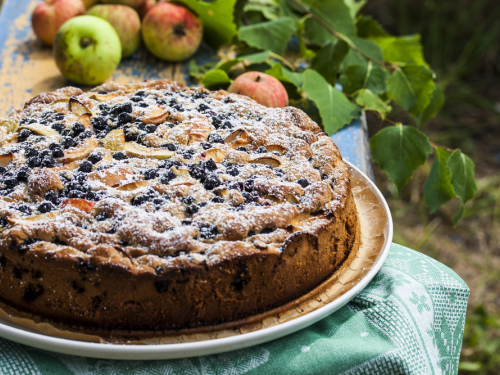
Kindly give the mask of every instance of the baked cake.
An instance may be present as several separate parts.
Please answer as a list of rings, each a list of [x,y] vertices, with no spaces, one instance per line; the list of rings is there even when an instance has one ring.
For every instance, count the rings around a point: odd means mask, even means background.
[[[225,324],[280,306],[307,293],[347,265],[359,245],[359,223],[350,185],[349,172],[332,140],[302,111],[293,107],[267,108],[247,97],[222,91],[212,92],[199,88],[189,88],[174,82],[160,80],[128,85],[108,83],[86,93],[77,88],[69,87],[36,96],[0,122],[0,170],[2,177],[0,188],[0,302],[50,322],[86,332],[109,333],[160,332]]]

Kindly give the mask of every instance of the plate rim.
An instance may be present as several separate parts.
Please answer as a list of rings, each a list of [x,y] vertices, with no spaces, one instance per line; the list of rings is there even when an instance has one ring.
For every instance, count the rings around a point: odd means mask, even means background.
[[[344,160],[348,166],[356,171],[368,183],[386,211],[388,224],[386,240],[382,251],[370,270],[354,287],[333,301],[309,313],[289,321],[263,329],[238,335],[217,339],[182,343],[150,345],[121,345],[86,342],[55,337],[0,323],[0,337],[22,344],[41,349],[64,354],[106,359],[149,360],[159,360],[185,358],[215,354],[255,346],[294,333],[311,325],[326,317],[342,307],[362,291],[378,272],[386,260],[393,238],[393,222],[389,207],[384,197],[373,181],[358,168],[348,161]]]

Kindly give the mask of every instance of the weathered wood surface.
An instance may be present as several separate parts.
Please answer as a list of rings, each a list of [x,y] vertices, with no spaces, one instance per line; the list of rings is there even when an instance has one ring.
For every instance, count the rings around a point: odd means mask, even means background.
[[[52,54],[52,50],[37,40],[31,28],[31,14],[36,5],[41,0],[5,0],[0,15],[0,118],[4,116],[15,108],[20,106],[31,97],[45,91],[50,91],[72,84],[61,75],[56,66]],[[143,48],[131,57],[123,60],[111,79],[119,82],[126,83],[147,79],[165,78],[190,84],[187,74],[187,64],[170,64],[157,59]],[[332,137],[339,147],[344,157],[358,167],[371,178],[373,174],[365,119],[363,115],[361,118],[339,132]],[[210,58],[212,52],[206,47],[202,47],[194,57],[198,60]]]

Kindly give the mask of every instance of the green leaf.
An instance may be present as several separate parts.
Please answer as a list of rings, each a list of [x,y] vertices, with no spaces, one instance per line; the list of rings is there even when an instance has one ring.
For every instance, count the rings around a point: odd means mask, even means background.
[[[427,67],[419,65],[409,65],[402,67],[398,67],[393,73],[387,84],[387,94],[389,98],[393,100],[411,113],[416,115],[425,110],[429,103],[435,85],[433,79],[433,74]]]
[[[383,60],[382,51],[380,47],[375,42],[368,40],[356,37],[350,37],[349,42],[371,59],[381,61]],[[366,58],[356,51],[351,48],[344,61],[343,68],[345,69],[351,65],[367,65],[368,61]]]
[[[234,13],[236,2],[236,0],[216,0],[212,2],[208,2],[193,0],[177,0],[186,5],[201,18],[204,28],[204,39],[206,43],[215,48],[218,48],[223,45],[230,44],[237,32],[237,28],[234,19]]]
[[[301,57],[308,59],[312,59],[315,57],[316,53],[310,49],[306,47],[303,36],[304,30],[304,22],[299,20],[298,22],[297,20],[297,32],[299,44],[299,53]]]
[[[333,87],[317,72],[311,69],[307,69],[303,74],[304,82],[302,87],[304,92],[308,95],[309,99],[315,103],[319,110],[322,119],[324,131],[331,135],[346,125],[359,116],[360,112],[360,108],[349,100],[339,91]]]
[[[239,56],[232,60],[215,62],[216,61],[210,61],[202,65],[198,65],[194,59],[189,62],[189,67],[188,72],[191,76],[199,80],[201,80],[206,73],[217,70],[221,70],[227,73],[231,70],[231,68],[237,64],[242,61],[247,61],[255,63],[260,63],[267,60],[269,57],[269,51],[262,52],[254,53],[246,55]],[[220,76],[220,72],[216,75],[212,77]]]
[[[287,78],[289,82],[293,83],[296,87],[300,89],[302,87],[304,79],[303,73],[296,72],[292,72],[289,70],[283,67],[282,72],[283,70],[283,75]]]
[[[255,53],[244,55],[239,55],[237,58],[238,61],[249,61],[255,63],[260,63],[265,61],[269,58],[270,54],[270,51],[264,51],[262,52]]]
[[[363,38],[367,38],[385,37],[390,35],[383,29],[381,25],[370,16],[361,15],[356,19],[357,36]]]
[[[247,12],[253,11],[260,12],[266,19],[270,20],[274,20],[279,18],[279,8],[274,0],[249,0],[244,7],[244,11]]]
[[[456,196],[460,199],[462,206],[455,218],[455,226],[463,212],[463,208],[466,202],[473,198],[473,197],[477,191],[477,186],[474,175],[474,164],[470,158],[457,149],[450,156],[447,164],[451,174],[450,179],[451,183],[453,186]]]
[[[329,83],[334,86],[337,80],[337,74],[349,50],[348,44],[343,41],[339,41],[336,43],[329,43],[321,49],[311,63],[311,68],[320,73],[327,81]]]
[[[418,121],[419,126],[424,125],[429,119],[437,114],[439,110],[443,105],[445,100],[445,96],[443,91],[436,83],[433,91],[429,105],[425,109],[419,116]]]
[[[360,106],[365,110],[369,110],[378,112],[383,120],[386,116],[392,109],[391,106],[382,100],[378,95],[374,94],[371,90],[367,89],[360,89],[355,98],[356,103]]]
[[[258,63],[254,63],[246,67],[246,71],[256,71],[264,73],[266,70],[270,69],[273,65],[273,63],[269,61],[265,61],[267,62]]]
[[[454,197],[455,197],[455,193],[450,177],[450,171],[448,167],[448,164],[450,153],[444,149],[440,148],[435,148],[435,157],[429,176],[428,176],[424,185],[424,196],[431,213],[435,212],[445,203]]]
[[[247,26],[243,26],[238,30],[238,39],[245,42],[250,46],[265,50],[269,50],[279,55],[283,55],[286,49],[287,43],[295,32],[297,27],[296,22],[291,18],[287,17],[283,17],[276,20]]]
[[[277,0],[279,5],[280,11],[280,15],[283,17],[291,17],[296,21],[297,21],[303,16],[303,12],[294,4],[291,1],[287,0]]]
[[[290,98],[295,99],[301,99],[300,91],[303,81],[303,73],[298,73],[292,72],[285,68],[281,64],[277,63],[272,66],[272,68],[265,71],[265,73],[270,75],[276,78],[281,81],[286,89],[288,94]]]
[[[195,60],[194,59],[189,61],[188,68],[188,74],[197,79],[201,79],[205,73],[215,67],[217,63],[213,61],[207,62],[206,64],[202,65],[197,64]]]
[[[231,84],[231,80],[225,71],[218,69],[206,73],[201,81],[205,88],[210,90],[225,89]]]
[[[381,130],[371,138],[370,145],[372,152],[373,160],[379,163],[381,169],[387,173],[389,177],[395,184],[400,192],[418,167],[424,163],[428,156],[432,151],[431,145],[427,136],[414,127],[397,124],[399,125],[387,127]]]
[[[482,364],[479,362],[460,362],[458,368],[463,371],[480,371],[482,368]]]
[[[342,86],[344,91],[349,94],[351,94],[361,89],[368,89],[377,95],[383,94],[386,90],[386,86],[387,72],[378,65],[370,61],[365,65],[354,65],[348,66],[340,77],[339,82]]]
[[[239,59],[234,59],[232,60],[231,60],[223,62],[222,61],[220,62],[212,69],[210,70],[218,70],[216,69],[222,70],[226,72],[229,72],[231,68],[240,62]]]
[[[352,0],[344,0],[345,3],[350,10],[351,17],[354,18],[355,18],[360,9],[367,3],[367,0],[358,0],[360,1]]]
[[[357,37],[349,37],[350,42],[362,52],[372,59],[380,61],[383,61],[383,54],[382,50],[380,46],[374,42],[369,40]],[[354,52],[359,55],[357,52],[353,51]],[[361,56],[361,58],[365,58]]]
[[[354,18],[351,14],[351,10],[343,0],[308,0],[303,1],[304,5],[309,6],[310,10],[323,21],[332,29],[347,36],[355,36],[355,31]],[[311,17],[305,21],[305,27],[306,37],[311,41],[319,45],[323,45],[325,43],[338,40],[331,33],[313,19]]]
[[[260,63],[267,60],[269,57],[269,51],[265,51],[257,53],[241,56],[239,56],[234,59],[223,62],[222,61],[216,64],[211,70],[219,69],[224,71],[229,72],[231,68],[240,62],[244,61],[248,61],[254,63]]]
[[[407,64],[414,63],[414,64],[427,66],[423,54],[423,47],[420,41],[420,35],[417,34],[413,35],[398,37],[382,37],[370,38],[381,47],[384,59],[389,62],[394,63],[402,63]]]
[[[237,0],[235,5],[233,15],[235,22],[239,23],[236,25],[239,26],[242,22],[242,18],[243,10],[245,6],[248,2],[248,0]]]

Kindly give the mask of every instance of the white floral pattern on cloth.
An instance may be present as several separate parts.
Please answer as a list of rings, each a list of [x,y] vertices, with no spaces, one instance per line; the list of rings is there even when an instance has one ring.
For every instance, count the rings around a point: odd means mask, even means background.
[[[139,374],[168,375],[311,374],[413,374],[456,374],[460,352],[469,288],[452,270],[432,259],[415,251],[393,244],[386,262],[381,270],[367,287],[347,305],[330,316],[308,328],[280,339],[259,346],[216,355],[175,360],[153,361],[130,361],[102,360],[51,353],[17,344],[0,338],[0,373],[13,373],[49,375],[69,374],[78,375],[94,375],[109,374],[118,375]]]

